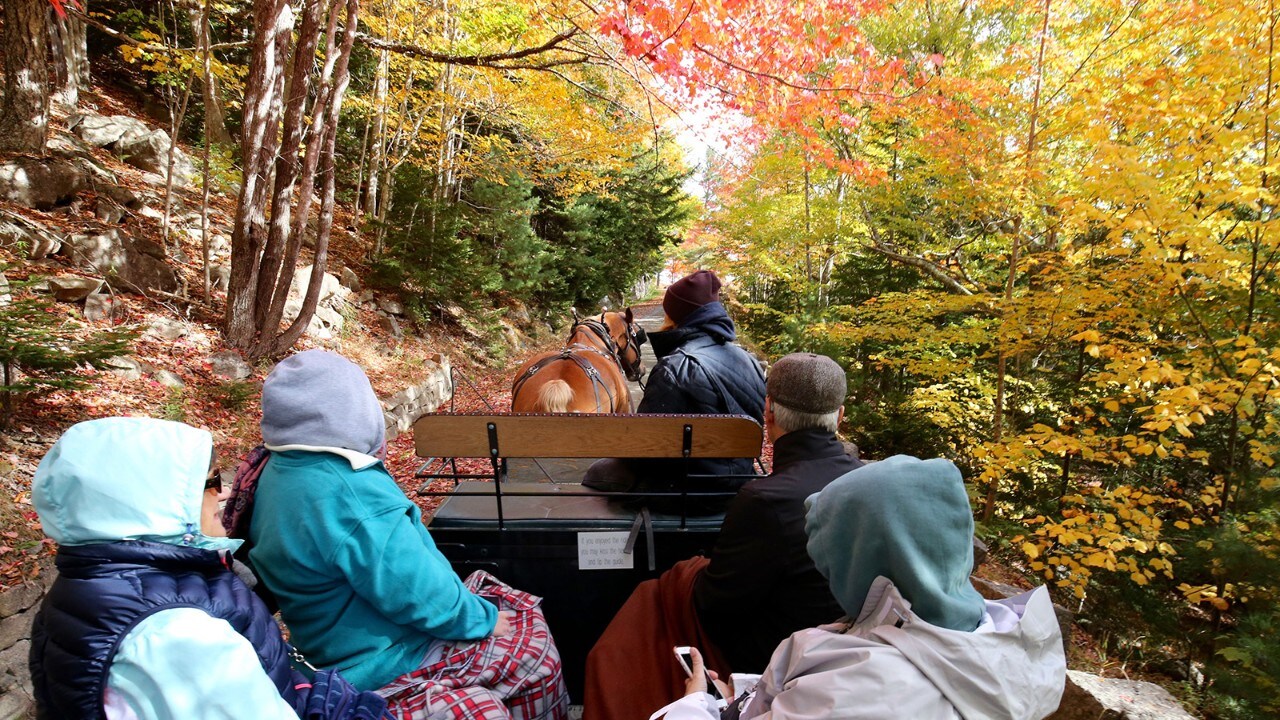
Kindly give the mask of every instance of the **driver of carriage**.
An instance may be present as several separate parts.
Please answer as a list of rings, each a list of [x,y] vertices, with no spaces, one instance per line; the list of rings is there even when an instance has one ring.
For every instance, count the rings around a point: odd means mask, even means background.
[[[746,415],[763,424],[765,388],[764,377],[759,363],[736,343],[735,325],[720,300],[721,280],[710,270],[699,270],[670,285],[663,298],[664,322],[661,329],[648,335],[658,361],[650,375],[638,413],[727,414]],[[685,471],[684,461],[602,459],[587,471],[583,484],[594,489],[637,492],[678,490]],[[750,459],[717,460],[695,460],[691,474],[751,476],[752,472]],[[736,491],[748,480],[747,476],[729,480],[705,480],[687,485],[690,491]],[[727,497],[701,503],[697,510],[706,513],[722,512],[729,501]]]

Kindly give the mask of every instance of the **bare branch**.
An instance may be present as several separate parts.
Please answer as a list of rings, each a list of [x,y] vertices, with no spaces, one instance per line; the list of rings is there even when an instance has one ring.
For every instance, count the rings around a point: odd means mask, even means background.
[[[118,30],[111,28],[72,5],[65,5],[68,14],[120,42],[147,50],[162,52],[187,52],[204,51],[203,47],[183,47],[169,46],[162,43],[140,41]],[[246,47],[250,45],[250,41],[237,41],[212,44],[208,47],[209,51]]]
[[[969,296],[975,293],[936,264],[925,259],[900,253],[884,245],[877,243],[873,243],[867,246],[871,250],[896,262],[914,267],[921,270],[927,275],[937,280],[953,293]]]
[[[857,87],[849,86],[838,86],[828,87],[812,85],[803,85],[792,82],[778,75],[742,66],[716,54],[703,45],[695,42],[693,47],[714,60],[736,71],[752,76],[769,80],[783,86],[798,90],[819,93],[829,92],[836,93],[850,93],[865,97],[875,97],[900,100],[912,97],[928,87],[932,78],[928,79],[909,92],[902,94],[879,91],[872,91]]]
[[[874,225],[869,211],[864,204],[863,209],[864,220],[872,241],[865,247],[896,262],[916,268],[922,271],[927,275],[937,280],[953,293],[967,296],[971,296],[975,293],[950,274],[942,267],[926,259],[901,253],[890,243],[884,240]]]
[[[368,47],[375,48],[445,64],[506,69],[539,69],[552,66],[585,62],[587,54],[579,50],[562,47],[563,43],[579,33],[581,28],[574,27],[554,36],[541,45],[508,52],[474,55],[452,55],[429,50],[413,44],[394,42],[373,37],[365,33],[357,33],[357,40]],[[554,51],[572,52],[581,55],[584,59],[558,59],[536,64],[519,64],[510,62]]]

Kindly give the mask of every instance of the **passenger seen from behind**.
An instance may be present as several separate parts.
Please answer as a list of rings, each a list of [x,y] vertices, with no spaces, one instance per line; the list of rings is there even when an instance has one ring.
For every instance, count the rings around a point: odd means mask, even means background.
[[[805,499],[835,479],[863,465],[835,436],[843,411],[847,382],[843,369],[828,357],[800,352],[779,359],[769,370],[764,415],[766,437],[774,446],[772,474],[748,482],[733,499],[710,557],[682,561],[659,579],[642,584],[615,617],[589,655],[585,704],[588,716],[597,720],[621,720],[632,716],[636,707],[653,707],[668,700],[684,680],[670,657],[671,646],[699,644],[716,670],[757,672],[766,665],[776,645],[798,629],[813,627],[840,616],[841,610],[828,584],[806,552]],[[629,667],[627,683],[620,684],[618,667]]]
[[[568,709],[559,660],[536,599],[507,587],[482,572],[460,581],[424,526],[420,511],[397,486],[380,460],[384,450],[384,413],[363,370],[339,355],[314,349],[285,359],[264,382],[262,432],[269,456],[257,482],[250,532],[253,547],[248,556],[267,587],[277,598],[293,642],[315,663],[339,668],[359,689],[376,689],[389,698],[398,717],[424,717],[456,704],[474,708],[469,717],[507,717],[509,709],[524,718],[561,718]]]
[[[670,285],[663,298],[664,322],[661,330],[647,334],[658,361],[649,375],[643,398],[636,411],[641,413],[738,414],[763,422],[765,387],[760,365],[742,348],[735,343],[736,329],[720,299],[721,281],[712,271],[700,270]],[[601,490],[674,491],[684,484],[685,462],[645,459],[604,459],[594,464],[585,475],[583,485]],[[691,474],[722,475],[749,475],[754,473],[750,459],[705,459],[692,462]],[[747,482],[746,478],[730,480],[697,480],[686,484],[689,491],[734,491]],[[727,505],[728,498],[689,503],[696,510],[703,513],[721,512]],[[660,508],[669,504],[651,500],[648,504]]]
[[[30,665],[39,717],[123,720],[173,718],[228,718],[297,719],[293,704],[298,700],[285,642],[270,612],[230,569],[230,556],[241,542],[224,537],[217,515],[221,489],[216,471],[211,471],[212,439],[209,433],[180,423],[141,418],[107,418],[80,423],[67,430],[43,459],[33,479],[32,499],[46,534],[59,543],[58,577],[47,594],[32,627]]]
[[[1065,682],[1065,657],[1060,629],[1045,587],[1002,601],[984,601],[971,586],[973,520],[961,473],[948,461],[896,456],[856,470],[836,480],[807,502],[808,550],[847,616],[835,624],[799,631],[778,646],[753,691],[741,692],[735,702],[742,718],[800,719],[981,718],[996,720],[1040,720],[1057,710]],[[669,720],[718,719],[720,715],[701,678],[699,656],[685,697],[658,712]]]
[[[795,353],[779,359],[768,371],[764,417],[766,437],[773,445],[773,473],[746,484],[731,503],[707,566],[694,583],[693,603],[703,629],[731,669],[754,672],[765,666],[777,644],[795,631],[827,622],[839,615],[839,607],[827,583],[806,552],[804,499],[824,488],[831,481],[863,465],[859,459],[850,455],[835,433],[843,416],[847,382],[844,370],[831,358],[810,353]]]

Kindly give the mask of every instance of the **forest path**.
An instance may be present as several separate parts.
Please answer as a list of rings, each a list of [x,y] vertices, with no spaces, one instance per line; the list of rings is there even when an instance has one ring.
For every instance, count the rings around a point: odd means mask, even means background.
[[[527,358],[536,354],[561,347],[565,340],[557,339],[543,345],[530,348],[496,365],[470,365],[461,358],[454,358],[454,393],[451,401],[440,408],[437,412],[478,413],[505,413],[511,410],[511,383],[516,370]],[[414,452],[412,432],[405,432],[388,444],[386,466],[405,493],[421,507],[428,518],[443,500],[438,497],[424,497],[416,494],[423,483],[414,476],[423,463]],[[657,331],[664,319],[661,303],[653,301],[632,306],[635,321],[648,333]],[[628,382],[634,408],[643,396],[642,384],[657,360],[650,343],[641,346],[645,373],[641,382]],[[477,471],[487,471],[487,462],[469,461]],[[431,486],[433,490],[448,489],[448,481],[438,481]],[[467,463],[459,462],[460,470]]]

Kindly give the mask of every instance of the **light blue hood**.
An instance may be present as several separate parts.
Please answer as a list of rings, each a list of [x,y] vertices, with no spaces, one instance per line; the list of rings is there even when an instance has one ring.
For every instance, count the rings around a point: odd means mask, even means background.
[[[213,446],[211,434],[181,423],[145,418],[114,417],[78,423],[66,431],[41,461],[33,480],[32,499],[45,533],[61,545],[86,545],[127,540],[142,540],[217,550],[236,550],[242,541],[203,535],[200,528],[202,499]]]
[[[963,632],[973,631],[983,619],[984,601],[968,580],[973,568],[973,517],[961,472],[946,459],[921,460],[904,454],[862,466],[832,481],[820,492],[806,499],[807,550],[820,573],[828,579],[834,596],[850,618],[859,618],[875,580],[881,575],[891,581],[910,604],[912,610],[931,625]]]

